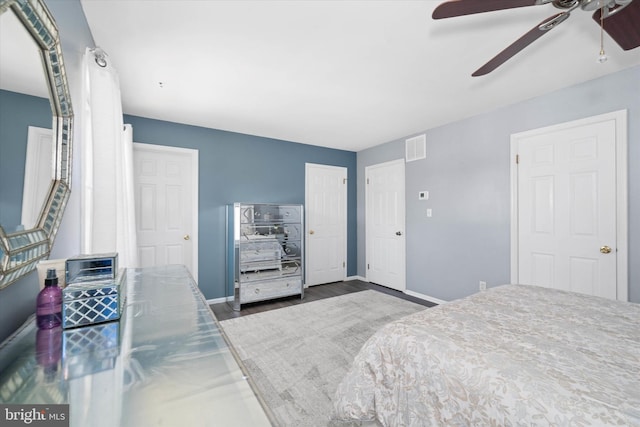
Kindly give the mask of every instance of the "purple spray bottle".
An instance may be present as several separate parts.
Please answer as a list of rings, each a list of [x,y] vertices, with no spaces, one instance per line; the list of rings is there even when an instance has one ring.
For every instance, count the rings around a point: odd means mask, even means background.
[[[55,269],[47,269],[47,276],[45,280],[44,287],[37,296],[36,321],[38,329],[51,329],[61,325],[62,315],[62,291],[58,286],[58,280]]]

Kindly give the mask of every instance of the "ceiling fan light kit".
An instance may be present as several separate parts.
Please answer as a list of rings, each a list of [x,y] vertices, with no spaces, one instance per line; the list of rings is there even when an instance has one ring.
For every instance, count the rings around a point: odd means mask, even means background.
[[[603,64],[607,59],[604,49],[604,31],[624,50],[631,50],[640,46],[640,0],[483,0],[450,0],[438,5],[433,12],[432,19],[440,19],[524,7],[545,5],[550,3],[562,11],[546,19],[526,33],[473,73],[472,76],[486,75],[521,51],[540,37],[569,18],[572,11],[578,8],[584,11],[593,12],[593,19],[600,25],[600,51],[597,61]]]

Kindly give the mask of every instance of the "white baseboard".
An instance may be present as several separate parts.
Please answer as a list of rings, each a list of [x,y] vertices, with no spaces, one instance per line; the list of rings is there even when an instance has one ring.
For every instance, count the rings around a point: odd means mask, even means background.
[[[368,281],[363,277],[359,276],[348,276],[343,279],[342,282],[352,281],[354,280],[358,280],[366,282]],[[305,283],[303,287],[307,288],[311,286],[317,286],[315,285],[309,285]],[[321,285],[323,284],[319,284],[317,285]]]
[[[404,293],[411,296],[434,303],[439,305],[447,303],[447,301],[443,300],[413,291],[409,290],[405,290]],[[234,296],[230,296],[228,297],[224,297],[206,300],[207,304],[210,305],[215,304],[232,301]],[[366,282],[368,281],[362,276],[349,276],[342,281],[347,281],[358,280]],[[309,286],[305,285],[305,289]]]
[[[233,297],[231,296],[227,297],[223,297],[219,298],[211,299],[206,300],[206,301],[208,305],[221,303],[231,301],[233,300]]]
[[[411,296],[424,300],[435,303],[439,305],[448,303],[446,302],[448,301],[441,300],[437,298],[426,295],[413,291],[409,290],[405,290],[404,293]]]
[[[403,293],[420,299],[434,303],[439,305],[447,303],[447,301],[443,300],[413,291],[409,290],[405,290]],[[359,276],[350,276],[346,278],[345,277],[344,281],[358,280],[363,281],[369,283],[365,277]]]

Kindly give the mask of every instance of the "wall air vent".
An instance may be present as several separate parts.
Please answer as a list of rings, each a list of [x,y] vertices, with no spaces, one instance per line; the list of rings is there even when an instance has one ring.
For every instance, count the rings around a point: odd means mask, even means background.
[[[422,134],[408,139],[406,139],[406,162],[409,162],[417,160],[426,158],[426,134]]]

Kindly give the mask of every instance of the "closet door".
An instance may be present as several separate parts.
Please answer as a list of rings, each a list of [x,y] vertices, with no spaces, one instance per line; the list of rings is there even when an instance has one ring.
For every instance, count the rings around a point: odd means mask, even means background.
[[[176,264],[185,264],[197,282],[198,269],[198,150],[134,143],[134,170],[138,251],[140,267]]]
[[[617,236],[616,121],[610,118],[581,124],[565,124],[517,136],[517,202],[518,246],[517,283],[538,285],[615,299],[619,298],[617,286],[618,241]],[[625,301],[626,295],[619,295]]]
[[[345,280],[346,275],[347,261],[346,253],[347,215],[347,168],[306,163],[306,190],[305,194],[306,204],[306,258],[305,262],[306,276],[306,284],[309,286]]]
[[[405,229],[405,159],[401,159],[371,166],[365,168],[366,188],[366,243],[367,281],[402,291],[406,290]]]

